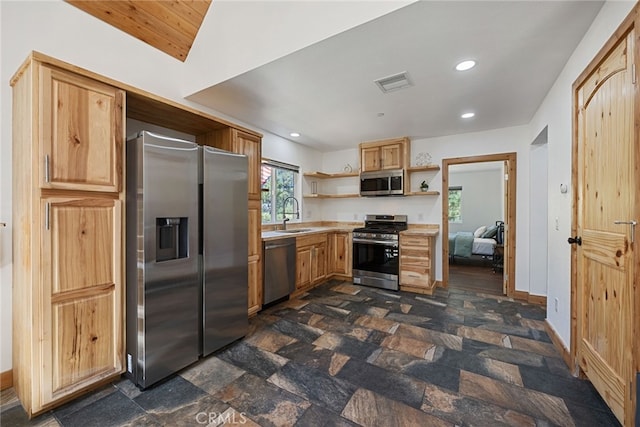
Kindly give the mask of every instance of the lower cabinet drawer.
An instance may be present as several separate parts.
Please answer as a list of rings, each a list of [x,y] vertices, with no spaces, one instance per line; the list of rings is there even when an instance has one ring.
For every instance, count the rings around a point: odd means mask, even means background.
[[[428,268],[418,267],[414,267],[410,269],[404,269],[400,272],[400,285],[421,285],[423,286],[428,284],[430,275]]]
[[[402,254],[400,258],[401,264],[403,266],[411,266],[424,267],[426,268],[429,264],[429,259],[423,257],[412,255],[406,255]]]

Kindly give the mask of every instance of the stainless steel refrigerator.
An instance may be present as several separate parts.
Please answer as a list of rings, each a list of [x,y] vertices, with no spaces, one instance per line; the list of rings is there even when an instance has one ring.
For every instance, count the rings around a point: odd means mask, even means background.
[[[205,356],[245,335],[248,329],[248,213],[247,194],[248,190],[247,177],[248,162],[246,156],[204,146],[200,148],[201,163],[200,178],[202,197],[201,219],[202,223],[202,296],[203,300],[202,343],[202,352]]]
[[[210,155],[196,144],[143,131],[127,142],[127,183],[126,292],[127,314],[126,331],[127,375],[139,387],[146,388],[198,360],[200,355],[207,354],[243,336],[247,329],[247,162],[245,157],[223,152]],[[245,218],[232,223],[216,222],[237,216]],[[227,301],[223,310],[218,310],[218,301]],[[245,239],[230,239],[240,233]]]

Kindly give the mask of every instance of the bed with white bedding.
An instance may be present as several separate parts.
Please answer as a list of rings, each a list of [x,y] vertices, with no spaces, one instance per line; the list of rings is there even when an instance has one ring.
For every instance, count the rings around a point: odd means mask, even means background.
[[[500,221],[493,226],[484,226],[480,227],[473,232],[465,232],[449,233],[449,254],[452,261],[456,257],[470,258],[474,255],[481,256],[485,258],[493,256],[497,242],[496,238],[500,228]]]

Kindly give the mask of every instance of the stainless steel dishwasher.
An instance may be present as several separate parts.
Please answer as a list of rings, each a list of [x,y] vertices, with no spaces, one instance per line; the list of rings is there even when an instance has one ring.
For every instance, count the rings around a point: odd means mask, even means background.
[[[295,290],[296,270],[296,241],[295,237],[264,241],[263,301],[265,305],[288,296]]]

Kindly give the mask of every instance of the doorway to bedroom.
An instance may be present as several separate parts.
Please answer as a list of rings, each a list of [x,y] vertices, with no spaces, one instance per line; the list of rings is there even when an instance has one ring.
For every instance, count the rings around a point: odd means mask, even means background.
[[[508,230],[515,230],[515,201],[516,153],[511,153],[448,159],[444,159],[442,176],[443,182],[443,236],[447,237],[448,241],[443,239],[443,286],[452,288],[497,295],[512,295],[514,291],[515,247],[515,233]]]

